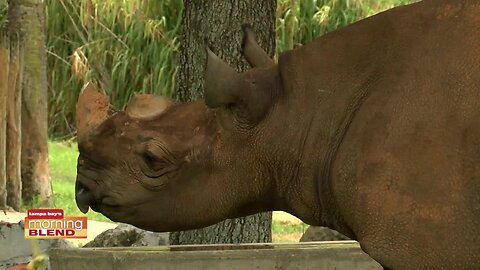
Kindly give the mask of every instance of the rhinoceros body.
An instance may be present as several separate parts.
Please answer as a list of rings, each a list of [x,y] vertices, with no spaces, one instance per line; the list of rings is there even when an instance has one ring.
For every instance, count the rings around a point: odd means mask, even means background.
[[[224,219],[272,210],[282,210],[292,213],[311,225],[330,227],[358,241],[369,255],[386,267],[397,269],[474,269],[480,266],[480,1],[426,0],[419,3],[393,9],[328,34],[309,44],[281,55],[277,64],[272,63],[255,42],[251,31],[247,29],[243,50],[253,68],[245,73],[236,73],[209,50],[205,81],[205,99],[192,103],[177,103],[155,96],[139,96],[129,103],[125,111],[113,112],[106,99],[89,85],[81,94],[77,107],[77,121],[80,155],[78,163],[77,203],[83,212],[90,207],[113,219],[154,231],[171,231],[203,227]]]

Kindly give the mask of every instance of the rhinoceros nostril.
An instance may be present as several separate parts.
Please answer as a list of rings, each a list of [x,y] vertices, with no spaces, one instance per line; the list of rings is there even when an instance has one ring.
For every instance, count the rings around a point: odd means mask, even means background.
[[[76,187],[76,195],[75,197],[77,206],[82,213],[87,213],[89,209],[89,207],[92,203],[94,199],[93,195],[88,188],[77,182]]]

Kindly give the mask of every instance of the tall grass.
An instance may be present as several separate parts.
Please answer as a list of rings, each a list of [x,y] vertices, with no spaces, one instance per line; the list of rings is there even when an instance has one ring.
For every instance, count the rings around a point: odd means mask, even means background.
[[[128,99],[136,92],[153,93],[170,96],[175,88],[175,55],[178,50],[178,36],[181,25],[182,0],[168,0],[164,1],[152,0],[46,0],[46,5],[48,40],[48,60],[50,93],[49,107],[50,135],[57,136],[71,135],[74,133],[73,120],[75,105],[81,85],[87,80],[94,80],[107,92],[113,104],[118,108],[123,107]],[[409,0],[278,0],[277,17],[277,53],[309,42],[320,35],[397,5],[412,2]]]
[[[76,101],[81,87],[86,80],[96,81],[109,96],[111,101],[115,106],[120,107],[136,92],[170,95],[175,86],[173,78],[176,71],[174,54],[178,49],[177,33],[179,28],[182,8],[182,0],[159,1],[155,0],[136,1],[114,0],[46,0],[48,46],[49,91],[49,133],[54,136],[73,134],[74,130],[72,126]]]
[[[0,0],[0,31],[4,31],[4,28],[6,25],[8,17],[7,16],[7,10],[8,8],[6,0]]]
[[[277,52],[281,52],[308,43],[317,37],[336,29],[350,24],[363,18],[365,18],[396,6],[413,2],[413,0],[281,0],[277,2]]]

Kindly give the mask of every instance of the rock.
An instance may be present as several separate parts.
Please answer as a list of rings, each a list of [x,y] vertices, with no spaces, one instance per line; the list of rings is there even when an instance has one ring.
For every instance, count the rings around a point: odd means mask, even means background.
[[[142,230],[131,225],[127,224],[122,224],[113,229],[110,229],[100,234],[92,241],[83,246],[86,247],[123,247],[146,246],[150,246],[169,245],[169,233],[158,233]]]
[[[330,229],[326,227],[316,226],[309,226],[301,238],[300,242],[324,241],[333,241],[346,240],[350,240],[349,238],[338,232],[334,230]]]
[[[31,240],[24,237],[24,221],[17,222],[19,223],[0,222],[0,269],[4,269],[10,266],[26,263],[32,259],[32,249]],[[73,245],[64,239],[39,239],[38,242],[41,252],[42,253],[47,254],[51,248],[73,248]]]

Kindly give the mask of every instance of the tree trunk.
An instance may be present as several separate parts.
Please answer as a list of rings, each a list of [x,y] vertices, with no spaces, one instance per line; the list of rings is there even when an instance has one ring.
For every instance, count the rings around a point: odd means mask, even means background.
[[[0,31],[0,36],[0,103],[0,208],[4,210],[7,206],[6,172],[6,121],[7,105],[8,81],[9,69],[8,71],[9,61],[9,52],[8,37],[4,31]]]
[[[179,70],[177,79],[178,83],[177,98],[182,101],[191,101],[203,96],[203,80],[206,56],[204,40],[207,40],[210,46],[216,54],[239,71],[245,70],[249,67],[241,53],[241,45],[242,35],[241,26],[245,23],[250,24],[255,30],[259,44],[273,57],[275,49],[275,20],[276,0],[234,0],[230,1],[216,0],[209,1],[191,0],[184,0],[182,46],[179,58]],[[248,217],[224,221],[218,224],[199,230],[171,233],[170,238],[171,244],[194,244],[227,243],[271,242],[271,213],[262,213]]]
[[[6,147],[7,151],[6,160],[7,190],[7,204],[17,211],[19,211],[22,203],[21,161],[21,111],[22,105],[21,101],[22,95],[22,76],[23,66],[22,62],[23,56],[23,50],[20,44],[20,40],[13,27],[10,27],[10,55],[7,109],[7,138]]]
[[[23,202],[27,205],[33,204],[46,206],[51,204],[52,194],[48,165],[48,152],[47,147],[48,143],[47,128],[47,93],[48,89],[46,67],[45,28],[45,14],[42,0],[9,0],[9,16],[10,22],[17,30],[24,46],[23,64],[24,63],[22,94],[21,128],[22,140],[21,169]]]

